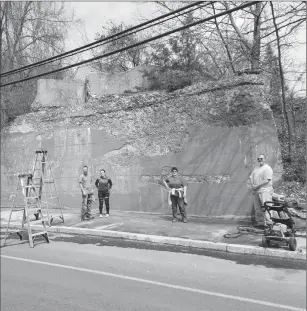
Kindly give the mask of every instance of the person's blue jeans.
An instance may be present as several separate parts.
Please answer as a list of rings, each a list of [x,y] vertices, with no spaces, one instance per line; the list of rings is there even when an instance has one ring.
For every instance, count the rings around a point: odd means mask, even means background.
[[[183,219],[186,219],[186,211],[184,202],[184,198],[177,196],[171,195],[170,197],[172,204],[172,210],[173,218],[176,218],[177,220],[177,207],[178,205],[179,209],[181,215]]]
[[[91,205],[93,198],[93,194],[89,194],[83,195],[82,193],[82,202],[81,215],[81,219],[84,219],[88,217],[91,217]]]

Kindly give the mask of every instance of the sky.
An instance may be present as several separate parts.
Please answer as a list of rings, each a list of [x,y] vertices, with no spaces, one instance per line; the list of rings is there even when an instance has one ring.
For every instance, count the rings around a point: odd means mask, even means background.
[[[140,13],[143,17],[153,18],[154,10],[154,5],[149,2],[71,2],[70,4],[75,12],[75,18],[83,21],[84,29],[81,26],[80,29],[73,29],[70,31],[69,40],[67,40],[67,48],[69,49],[80,46],[83,42],[84,35],[84,31],[89,41],[94,41],[95,32],[96,33],[102,29],[102,25],[106,23],[107,20],[112,20],[117,23],[124,22],[122,23],[135,25],[140,23],[137,19]],[[158,16],[156,12],[155,16]]]
[[[140,23],[139,17],[151,18],[161,15],[156,10],[155,5],[151,2],[144,2],[140,1],[134,2],[104,2],[69,2],[70,8],[74,10],[76,19],[80,19],[82,22],[82,26],[76,27],[70,30],[66,44],[66,50],[69,50],[90,42],[94,41],[95,33],[102,31],[102,25],[106,24],[107,20],[112,20],[116,23],[124,22],[126,24],[136,25]],[[305,62],[306,60],[306,44],[297,44],[292,50],[287,52],[287,56],[292,56],[296,63]],[[297,42],[306,42],[306,29],[297,34]]]

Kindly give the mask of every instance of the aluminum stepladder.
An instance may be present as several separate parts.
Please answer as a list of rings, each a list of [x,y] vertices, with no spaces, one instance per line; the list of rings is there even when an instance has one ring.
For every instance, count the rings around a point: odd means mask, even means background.
[[[27,223],[27,230],[29,239],[29,243],[30,247],[34,248],[34,241],[36,237],[40,235],[44,237],[48,244],[49,242],[49,237],[47,232],[43,213],[42,213],[40,201],[32,178],[32,174],[18,174],[18,180],[16,190],[13,201],[9,217],[4,241],[4,245],[6,245],[6,241],[9,234],[13,232],[9,232],[9,228],[13,211],[14,212],[18,212],[23,211],[22,222],[22,230],[15,231],[22,241],[22,232],[25,231],[25,223]],[[35,210],[37,214],[41,217],[43,227],[43,231],[35,233],[32,233],[30,217],[29,216],[31,210]],[[22,193],[24,203],[23,207],[17,206],[16,203],[16,197]]]
[[[47,150],[40,149],[35,152],[35,159],[33,169],[33,178],[34,184],[39,190],[38,196],[42,206],[46,205],[46,209],[49,228],[54,218],[50,213],[49,210],[52,206],[56,206],[60,208],[60,213],[62,213],[58,216],[64,223],[64,217],[61,203],[58,194],[55,183],[54,178],[51,167],[48,161]],[[38,220],[38,214],[35,214],[35,216]]]

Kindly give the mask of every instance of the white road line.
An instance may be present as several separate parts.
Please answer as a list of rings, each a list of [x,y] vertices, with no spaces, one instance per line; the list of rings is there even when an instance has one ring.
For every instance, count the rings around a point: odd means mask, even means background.
[[[106,272],[95,270],[65,265],[48,262],[34,260],[17,257],[5,255],[0,255],[3,258],[10,259],[49,266],[67,269],[101,275],[127,280],[143,283],[159,286],[175,289],[182,290],[190,292],[195,293],[229,299],[261,305],[266,306],[282,309],[290,311],[305,311],[307,309],[290,306],[263,301],[254,299],[246,298],[238,296],[230,295],[214,292],[192,288],[154,281],[144,279]]]

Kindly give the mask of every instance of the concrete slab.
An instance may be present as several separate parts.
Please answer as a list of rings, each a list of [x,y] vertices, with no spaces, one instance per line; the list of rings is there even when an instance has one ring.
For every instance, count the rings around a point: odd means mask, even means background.
[[[45,79],[39,79],[37,83],[37,95],[34,101],[33,108],[44,107],[67,107],[74,106],[83,105],[85,101],[85,87],[84,82],[81,81],[71,80]]]
[[[181,223],[172,223],[170,215],[149,215],[142,213],[124,213],[120,211],[112,211],[110,218],[100,218],[95,214],[95,219],[88,221],[80,222],[80,215],[71,211],[65,211],[66,220],[64,224],[60,222],[48,227],[49,232],[65,234],[90,235],[94,236],[109,237],[140,241],[189,247],[200,248],[211,250],[260,256],[276,257],[288,259],[306,260],[306,237],[297,237],[297,251],[293,252],[286,247],[279,247],[265,248],[261,247],[262,234],[243,234],[235,238],[225,238],[224,234],[237,232],[237,226],[243,223],[231,221],[227,222],[222,220],[218,222],[214,220],[207,219],[191,218],[187,224]],[[1,231],[5,230],[5,227],[8,216],[8,211],[1,215]],[[38,230],[42,227],[38,220],[33,223],[33,228]],[[16,220],[12,223],[12,227],[21,228],[20,221]]]
[[[89,73],[87,77],[88,81],[88,86],[92,95],[95,96],[100,96],[106,94],[121,94],[128,91],[132,92],[136,92],[140,89],[147,89],[149,85],[148,81],[144,76],[144,71],[149,71],[153,70],[154,66],[150,66],[142,65],[125,72],[120,72],[112,74],[106,74],[102,73],[94,72]]]

